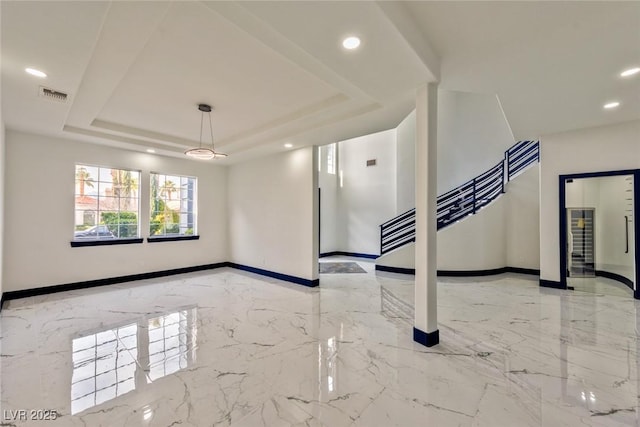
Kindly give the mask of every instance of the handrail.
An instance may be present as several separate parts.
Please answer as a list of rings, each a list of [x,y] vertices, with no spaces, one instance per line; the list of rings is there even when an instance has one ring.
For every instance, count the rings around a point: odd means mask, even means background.
[[[437,197],[437,231],[459,221],[465,217],[476,213],[505,192],[505,184],[522,172],[529,166],[540,161],[539,141],[526,140],[518,142],[505,151],[503,160],[491,168],[469,181]],[[415,241],[415,208],[398,215],[380,225],[380,254],[383,255],[407,244]]]
[[[415,208],[401,214],[396,217],[391,219],[381,225],[381,227],[390,226],[403,219],[404,219],[405,216],[410,216],[411,213],[415,211]]]

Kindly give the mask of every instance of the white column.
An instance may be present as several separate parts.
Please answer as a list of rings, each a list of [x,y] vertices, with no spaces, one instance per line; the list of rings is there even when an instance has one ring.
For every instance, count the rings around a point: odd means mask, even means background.
[[[437,259],[436,255],[437,243],[436,211],[437,189],[437,126],[437,84],[430,83],[418,88],[416,98],[416,231],[415,254],[415,308],[414,341],[430,347],[439,343],[439,334],[437,322]]]

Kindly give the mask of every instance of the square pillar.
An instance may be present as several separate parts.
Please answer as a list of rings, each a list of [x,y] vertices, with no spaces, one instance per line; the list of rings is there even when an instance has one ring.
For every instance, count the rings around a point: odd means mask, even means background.
[[[437,258],[436,254],[437,246],[437,84],[430,83],[418,88],[416,98],[416,209],[415,274],[415,314],[413,334],[414,341],[429,347],[439,344],[439,332],[437,322]]]

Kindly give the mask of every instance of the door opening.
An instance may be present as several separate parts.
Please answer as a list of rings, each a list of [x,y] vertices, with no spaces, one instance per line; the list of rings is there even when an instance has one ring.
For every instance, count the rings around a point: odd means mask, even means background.
[[[633,297],[640,300],[640,273],[637,266],[640,262],[640,230],[635,223],[636,214],[640,211],[640,201],[637,196],[640,191],[640,170],[622,170],[618,171],[560,175],[560,216],[560,287],[579,291]]]

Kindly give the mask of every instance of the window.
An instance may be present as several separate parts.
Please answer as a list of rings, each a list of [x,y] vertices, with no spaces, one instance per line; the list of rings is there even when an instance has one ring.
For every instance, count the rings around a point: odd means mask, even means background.
[[[151,173],[151,202],[150,225],[150,237],[196,236],[196,195],[197,179],[193,177],[170,175]]]
[[[333,143],[327,146],[327,172],[330,174],[335,174],[336,172],[336,143]]]
[[[140,171],[135,171],[77,164],[75,168],[75,212],[74,241],[107,241],[119,239],[134,239],[139,237],[139,191]]]

